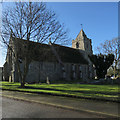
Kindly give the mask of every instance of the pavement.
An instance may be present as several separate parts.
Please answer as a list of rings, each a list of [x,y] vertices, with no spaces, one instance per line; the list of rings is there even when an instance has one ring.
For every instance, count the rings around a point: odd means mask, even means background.
[[[100,101],[94,100],[90,100],[77,98],[63,97],[59,96],[45,95],[30,93],[25,92],[9,91],[3,90],[0,94],[1,95],[4,97],[25,101],[37,103],[42,104],[53,106],[59,108],[61,108],[68,109],[76,111],[80,111],[93,114],[101,115],[108,118],[109,116],[109,118],[113,117],[111,118],[116,118],[120,117],[118,113],[119,111],[118,112],[118,107],[120,104],[120,103]]]
[[[56,118],[55,120],[61,120],[61,119],[58,118],[62,118],[62,119],[63,120],[63,118],[79,118],[79,119],[84,118],[106,118],[103,116],[101,116],[94,114],[83,112],[65,109],[63,108],[58,108],[53,106],[41,104],[36,103],[32,102],[32,103],[30,102],[17,100],[4,97],[2,99],[2,106],[1,105],[0,107],[2,107],[2,117],[3,119],[2,120],[6,118],[12,118],[12,120],[14,120],[16,117],[16,120],[19,120],[19,118],[24,118],[26,119],[27,118],[34,120],[36,120],[36,119],[33,118],[37,118],[37,120],[42,120],[46,119],[44,118],[52,118],[54,120],[53,117],[54,118]],[[72,120],[74,119],[69,119]],[[40,119],[41,117],[42,119]],[[24,120],[22,119],[20,119],[22,120]]]

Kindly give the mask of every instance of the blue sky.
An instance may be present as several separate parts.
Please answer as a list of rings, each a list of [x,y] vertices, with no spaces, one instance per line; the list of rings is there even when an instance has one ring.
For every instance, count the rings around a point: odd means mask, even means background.
[[[110,40],[118,36],[118,3],[116,2],[55,2],[48,2],[47,5],[49,9],[54,10],[57,15],[60,22],[65,24],[65,26],[69,31],[69,33],[68,34],[71,39],[71,40],[76,38],[81,29],[81,24],[83,24],[83,29],[85,32],[88,38],[92,39],[93,51],[95,53],[97,53],[96,48],[98,46],[103,42],[106,40]],[[5,60],[5,55],[1,53],[0,54],[0,66],[2,66]],[[73,45],[71,44],[67,45],[69,46]],[[12,6],[12,3],[11,4]],[[71,42],[72,44],[72,41]]]
[[[102,42],[103,42],[108,39],[108,40],[118,36],[118,3],[112,2],[80,2],[76,3],[72,2],[69,2],[65,3],[49,3],[47,4],[49,8],[53,9],[57,14],[59,17],[60,21],[62,21],[66,26],[69,30],[69,35],[71,39],[75,39],[78,33],[80,32],[81,28],[81,24],[83,24],[83,28],[87,36],[92,39],[93,50],[95,54],[96,53],[95,48]]]

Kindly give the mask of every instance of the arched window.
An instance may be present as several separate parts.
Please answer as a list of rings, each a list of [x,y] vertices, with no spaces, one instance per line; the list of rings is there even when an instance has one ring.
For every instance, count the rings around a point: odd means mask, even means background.
[[[80,70],[81,72],[82,68],[79,64],[79,72]]]
[[[77,77],[76,76],[75,70],[73,73],[73,78]]]
[[[84,77],[82,76],[82,72],[80,72],[80,78]]]
[[[72,67],[72,71],[75,71],[75,65],[73,63]]]
[[[62,76],[65,80],[66,77],[66,74],[65,67],[66,66],[62,65]]]
[[[77,42],[76,44],[76,48],[79,48],[79,43]]]
[[[86,46],[88,50],[89,47],[88,42]]]

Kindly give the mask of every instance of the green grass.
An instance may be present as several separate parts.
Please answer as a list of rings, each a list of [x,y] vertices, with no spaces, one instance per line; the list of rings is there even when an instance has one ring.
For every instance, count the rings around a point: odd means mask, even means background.
[[[0,87],[4,89],[16,90],[30,92],[45,93],[59,95],[67,95],[79,97],[96,98],[103,99],[107,99],[111,100],[118,101],[118,85],[97,85],[81,84],[48,84],[50,85],[46,84],[26,84],[27,88],[20,88],[20,83],[16,83],[2,82],[2,84],[0,84]]]

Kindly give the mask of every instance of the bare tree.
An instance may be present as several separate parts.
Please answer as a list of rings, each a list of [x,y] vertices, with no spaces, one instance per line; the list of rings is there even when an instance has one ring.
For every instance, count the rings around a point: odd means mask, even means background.
[[[47,9],[46,4],[42,3],[28,2],[16,2],[14,6],[10,9],[5,10],[3,11],[2,20],[2,40],[12,52],[14,55],[15,60],[16,62],[20,80],[21,82],[21,87],[24,87],[26,77],[29,69],[28,70],[31,60],[29,51],[30,47],[30,41],[34,41],[36,42],[43,43],[48,42],[49,38],[52,38],[53,42],[52,40],[53,43],[60,41],[58,42],[62,42],[66,40],[66,33],[67,33],[64,29],[64,25],[60,24],[61,23],[57,20],[56,15],[54,12]],[[21,71],[19,61],[19,52],[15,52],[11,46],[9,44],[9,40],[10,36],[17,40],[18,39],[26,39],[26,51],[24,57],[24,71]]]
[[[114,71],[114,76],[116,76],[116,72],[117,66],[120,60],[120,57],[118,47],[118,38],[115,38],[111,40],[106,40],[103,44],[102,42],[98,48],[97,46],[97,51],[98,49],[99,53],[106,54],[114,54],[115,58],[114,56],[114,62],[112,66],[112,67]]]

